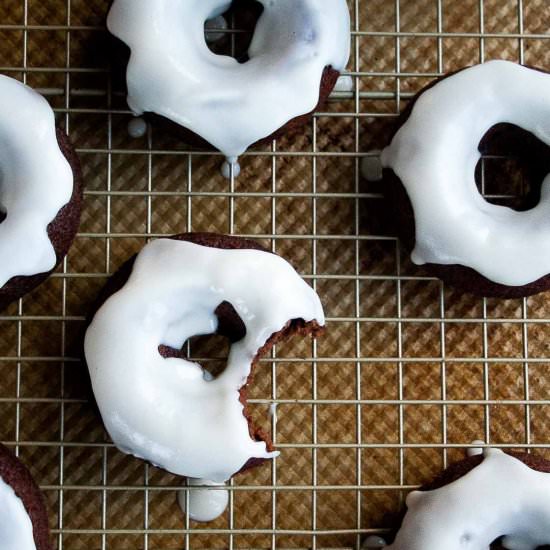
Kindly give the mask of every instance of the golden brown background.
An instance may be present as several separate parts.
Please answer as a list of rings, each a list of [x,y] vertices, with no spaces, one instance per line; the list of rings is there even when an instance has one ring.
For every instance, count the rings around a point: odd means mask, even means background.
[[[464,453],[463,445],[477,438],[502,446],[538,448],[549,444],[549,302],[546,295],[511,301],[477,299],[447,288],[412,265],[395,238],[391,211],[385,208],[380,185],[369,184],[359,176],[363,153],[385,145],[394,119],[411,95],[442,73],[491,58],[505,58],[550,69],[550,7],[547,0],[349,0],[352,17],[352,56],[348,68],[355,84],[353,93],[337,93],[303,131],[242,157],[242,174],[233,184],[219,176],[220,155],[198,151],[153,128],[145,139],[130,139],[125,128],[130,118],[118,80],[110,75],[108,42],[104,24],[109,0],[0,0],[0,71],[38,88],[48,97],[79,151],[87,189],[81,230],[65,263],[45,285],[0,315],[0,439],[16,449],[46,492],[54,539],[59,549],[358,548],[368,532],[383,533],[406,492]],[[151,237],[189,230],[226,232],[255,237],[289,260],[319,290],[328,316],[328,332],[315,344],[294,339],[261,364],[251,393],[258,422],[270,427],[269,404],[279,403],[275,439],[282,454],[276,462],[233,479],[229,513],[210,525],[188,523],[175,502],[175,490],[183,481],[114,450],[90,402],[79,346],[87,310],[108,276]],[[487,160],[485,193],[496,195],[521,190],[521,179],[502,187],[508,160]],[[193,355],[212,360],[221,351],[207,341],[193,349]]]

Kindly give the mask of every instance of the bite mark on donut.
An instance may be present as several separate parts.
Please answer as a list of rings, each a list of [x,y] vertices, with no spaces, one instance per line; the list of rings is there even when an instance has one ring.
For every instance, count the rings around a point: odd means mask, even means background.
[[[248,393],[248,388],[253,382],[255,371],[262,357],[268,354],[275,345],[296,335],[315,338],[320,336],[325,332],[325,327],[320,326],[316,321],[306,322],[302,319],[296,319],[288,322],[286,326],[280,331],[273,334],[264,345],[257,353],[252,363],[250,374],[245,384],[240,390],[240,401],[243,406],[243,414],[247,420],[250,436],[256,441],[263,441],[270,453],[275,450],[271,436],[262,428],[256,427],[252,419],[252,415],[247,401]],[[238,473],[242,473],[256,466],[263,464],[267,460],[260,458],[251,458]]]

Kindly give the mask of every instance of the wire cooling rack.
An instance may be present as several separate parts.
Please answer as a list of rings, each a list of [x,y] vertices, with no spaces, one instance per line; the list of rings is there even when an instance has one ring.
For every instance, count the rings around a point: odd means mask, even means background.
[[[462,455],[473,439],[501,447],[528,448],[548,456],[549,307],[546,295],[515,301],[479,300],[447,288],[411,264],[394,235],[391,209],[386,209],[381,187],[361,178],[361,160],[386,143],[393,121],[408,99],[432,79],[448,71],[492,58],[504,58],[549,69],[550,7],[547,0],[349,0],[352,22],[351,92],[335,92],[326,106],[303,131],[243,156],[241,177],[227,182],[219,174],[220,155],[194,149],[150,127],[144,139],[130,139],[125,128],[130,118],[119,78],[109,70],[110,46],[104,26],[109,0],[0,0],[0,71],[39,89],[49,100],[76,145],[82,161],[86,186],[83,222],[72,251],[56,274],[41,288],[0,314],[0,436],[29,466],[47,496],[54,540],[58,549],[305,548],[359,548],[368,534],[386,534],[407,492]],[[282,458],[231,481],[229,512],[211,525],[194,524],[176,506],[175,491],[183,485],[179,479],[117,452],[104,432],[89,395],[80,346],[87,311],[109,274],[150,238],[190,230],[227,232],[256,238],[290,260],[320,293],[328,315],[328,333],[316,342],[296,341],[280,346],[260,365],[250,397],[258,423],[271,427]],[[481,191],[495,199],[518,192],[516,187],[501,188],[511,159],[485,159]],[[192,354],[208,364],[215,364],[219,346],[198,343]]]

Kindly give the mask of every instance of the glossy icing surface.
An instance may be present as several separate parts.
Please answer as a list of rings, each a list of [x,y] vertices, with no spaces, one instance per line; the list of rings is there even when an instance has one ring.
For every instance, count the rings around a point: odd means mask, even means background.
[[[46,272],[54,268],[56,263],[56,254],[47,232],[47,227],[63,206],[69,202],[73,188],[73,173],[57,144],[54,114],[46,100],[27,86],[11,78],[0,75],[0,209],[7,216],[0,226],[0,287],[4,286],[13,276],[28,276]]]
[[[491,543],[501,536],[505,536],[503,546],[511,550],[534,550],[540,546],[550,543],[550,474],[534,471],[517,459],[498,450],[493,449],[486,451],[483,462],[460,479],[439,489],[426,492],[415,491],[407,497],[408,510],[395,542],[386,548],[394,550],[488,550]]]
[[[258,22],[248,54],[250,59],[241,65],[232,57],[215,55],[207,46],[204,34],[204,23],[226,11],[232,2],[228,0],[115,0],[107,20],[109,30],[129,46],[132,53],[127,70],[128,104],[135,113],[155,112],[197,133],[229,157],[238,157],[253,143],[270,135],[295,117],[311,112],[318,103],[321,78],[325,67],[330,65],[337,70],[343,70],[349,58],[350,44],[350,18],[346,0],[260,0],[264,10]]]
[[[397,133],[390,146],[383,151],[382,164],[392,169],[402,182],[407,191],[415,212],[416,244],[412,257],[414,263],[457,264],[472,268],[492,281],[509,286],[522,286],[550,273],[550,175],[544,180],[539,204],[527,212],[518,212],[506,207],[488,203],[478,192],[474,177],[475,168],[480,158],[479,142],[490,128],[501,122],[512,123],[530,132],[550,146],[550,75],[506,61],[490,61],[464,70],[440,82],[420,96],[409,118]]]
[[[17,496],[11,487],[0,478],[0,548],[3,550],[36,550],[33,534],[33,528],[31,520],[26,511],[22,501]]]
[[[285,260],[270,253],[253,250],[221,250],[169,239],[159,239],[145,246],[138,256],[128,282],[99,309],[88,329],[85,340],[85,351],[95,396],[108,431],[118,448],[177,474],[220,482],[228,479],[243,467],[250,458],[271,458],[279,454],[267,452],[265,443],[251,440],[238,391],[246,383],[253,359],[272,334],[281,330],[293,318],[324,325],[324,314],[318,296]],[[216,308],[224,301],[231,303],[246,326],[246,337],[231,346],[226,369],[215,380],[208,380],[199,364],[182,359],[161,357],[157,348],[162,344],[179,350],[190,336],[213,333],[217,328]]]

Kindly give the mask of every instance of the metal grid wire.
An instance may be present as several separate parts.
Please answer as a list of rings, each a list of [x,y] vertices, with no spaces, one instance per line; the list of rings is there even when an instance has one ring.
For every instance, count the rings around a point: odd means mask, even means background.
[[[29,83],[47,96],[82,157],[86,187],[83,225],[70,254],[50,281],[0,315],[1,437],[30,467],[45,492],[50,508],[53,535],[58,549],[97,548],[359,548],[367,534],[385,534],[406,493],[459,456],[474,438],[502,447],[548,449],[548,310],[545,295],[519,301],[478,300],[447,288],[412,265],[386,222],[392,216],[383,209],[382,188],[362,180],[359,165],[368,152],[385,144],[391,125],[407,100],[433,78],[464,65],[500,57],[548,68],[550,9],[547,0],[349,0],[352,22],[351,92],[337,92],[304,132],[243,156],[241,177],[227,182],[218,176],[219,156],[170,141],[150,128],[144,141],[129,140],[124,128],[131,116],[104,62],[106,0],[0,0],[0,71]],[[278,415],[269,421],[282,459],[231,481],[229,513],[212,525],[197,525],[178,512],[174,494],[181,481],[116,451],[102,429],[85,388],[85,369],[78,350],[87,309],[108,276],[149,238],[188,230],[222,231],[259,239],[290,259],[320,293],[328,312],[328,333],[322,340],[281,345],[260,367],[250,400],[260,423],[267,422],[269,408],[276,404]],[[489,188],[493,179],[482,182],[484,194],[502,198],[511,190]],[[208,348],[200,360],[213,360]]]

